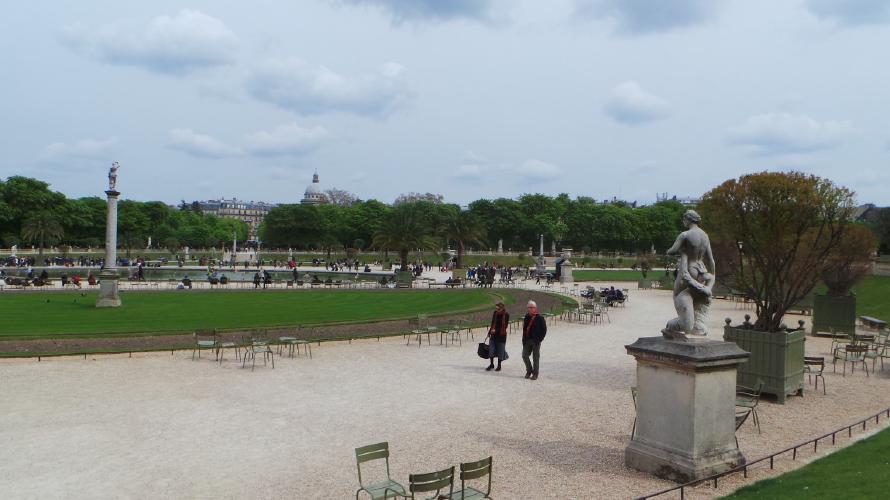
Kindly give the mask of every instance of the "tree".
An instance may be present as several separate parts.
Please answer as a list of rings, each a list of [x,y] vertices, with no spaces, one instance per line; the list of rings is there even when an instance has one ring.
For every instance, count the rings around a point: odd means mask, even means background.
[[[426,250],[435,249],[437,245],[436,240],[430,236],[430,227],[424,222],[424,215],[416,203],[406,203],[397,206],[391,211],[375,235],[373,241],[374,246],[383,249],[397,251],[399,254],[402,272],[407,270],[409,253],[414,250]]]
[[[135,245],[144,245],[147,238],[147,232],[150,226],[150,222],[147,216],[142,213],[142,203],[126,200],[119,202],[118,215],[118,231],[121,241],[126,249],[126,256],[129,257],[131,248]]]
[[[763,172],[729,180],[708,192],[699,206],[705,229],[709,232],[714,251],[718,258],[717,277],[730,277],[734,286],[748,293],[755,302],[757,318],[754,328],[765,331],[779,331],[786,311],[811,291],[819,281],[825,261],[837,247],[852,212],[853,196],[850,191],[821,178],[797,172],[785,173]]]
[[[349,207],[356,203],[358,199],[354,194],[347,191],[334,188],[332,188],[325,191],[324,194],[330,204],[342,207]]]
[[[849,293],[853,286],[871,273],[872,255],[877,245],[877,241],[872,231],[863,225],[852,224],[846,227],[840,240],[828,256],[825,262],[820,276],[827,287],[827,294],[831,296],[845,296]]]
[[[444,203],[444,196],[439,194],[410,192],[408,193],[399,195],[394,201],[394,205],[397,205],[413,203],[420,201],[425,201],[437,204],[441,204]]]
[[[485,237],[485,228],[473,214],[468,211],[459,210],[449,215],[439,229],[440,234],[448,241],[455,241],[457,248],[456,267],[461,268],[466,245],[483,244]]]
[[[39,254],[42,255],[44,247],[48,243],[52,243],[60,239],[64,234],[64,230],[62,226],[55,215],[47,211],[42,211],[29,216],[23,221],[22,228],[22,236],[25,240],[38,242]]]

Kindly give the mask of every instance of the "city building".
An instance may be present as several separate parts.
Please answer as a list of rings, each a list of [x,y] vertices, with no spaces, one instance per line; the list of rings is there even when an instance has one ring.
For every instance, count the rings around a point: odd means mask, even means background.
[[[265,216],[275,205],[270,203],[238,200],[237,198],[227,199],[222,198],[217,200],[210,200],[199,202],[201,209],[205,214],[214,215],[218,217],[235,219],[243,221],[248,225],[249,239],[255,241],[258,237],[258,229],[260,224]]]
[[[693,208],[701,203],[701,198],[691,197],[685,197],[669,196],[667,192],[662,194],[657,194],[657,202],[670,201],[674,201],[678,202],[682,205],[688,207]]]
[[[305,190],[304,196],[300,203],[306,205],[319,205],[329,203],[320,184],[318,173],[315,172],[312,179],[312,183]]]

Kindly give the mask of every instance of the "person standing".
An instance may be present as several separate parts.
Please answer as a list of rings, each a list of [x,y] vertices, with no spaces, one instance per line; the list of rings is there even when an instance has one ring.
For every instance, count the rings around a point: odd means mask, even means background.
[[[527,313],[524,318],[523,325],[523,358],[526,368],[526,373],[525,378],[533,380],[537,380],[539,375],[540,353],[540,346],[545,337],[547,332],[547,328],[545,320],[538,312],[537,304],[533,301],[529,301],[527,305]]]
[[[495,312],[494,311],[488,334],[489,338],[489,349],[490,365],[486,368],[487,372],[492,370],[501,371],[501,362],[509,358],[506,349],[506,344],[509,321],[509,315],[503,303],[497,302]],[[496,370],[495,368],[494,361],[497,356],[498,362]]]

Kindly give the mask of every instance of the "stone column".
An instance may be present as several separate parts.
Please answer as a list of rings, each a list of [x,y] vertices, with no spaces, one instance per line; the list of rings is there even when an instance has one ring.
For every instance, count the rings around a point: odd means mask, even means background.
[[[738,364],[746,361],[749,355],[734,343],[702,339],[684,341],[670,340],[661,336],[639,338],[635,343],[626,346],[627,352],[637,359],[637,421],[634,436],[625,451],[625,460],[628,467],[681,483],[698,479],[742,465],[746,462],[735,443],[735,408],[736,374]]]
[[[116,265],[117,225],[117,204],[120,193],[112,188],[105,192],[107,196],[107,211],[105,253],[105,267],[100,273],[100,285],[99,296],[96,303],[96,307],[119,307],[121,303],[118,291],[118,273]]]
[[[573,272],[574,265],[569,259],[571,256],[572,249],[570,248],[564,247],[562,256],[563,260],[560,264],[560,283],[563,284],[574,283]]]

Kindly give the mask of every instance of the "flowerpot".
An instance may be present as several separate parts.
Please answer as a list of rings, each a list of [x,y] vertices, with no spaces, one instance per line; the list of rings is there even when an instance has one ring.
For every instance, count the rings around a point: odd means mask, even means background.
[[[651,289],[652,287],[652,279],[643,278],[639,280],[638,281],[638,289]]]
[[[856,295],[838,296],[815,295],[813,304],[812,333],[814,335],[838,335],[851,335],[855,332],[856,316]]]
[[[802,329],[789,332],[763,332],[745,328],[726,325],[724,329],[724,340],[735,343],[742,349],[751,353],[748,363],[740,364],[737,373],[737,384],[755,389],[760,380],[764,383],[762,393],[775,396],[778,403],[784,404],[787,395],[802,394],[803,384],[805,331]]]

